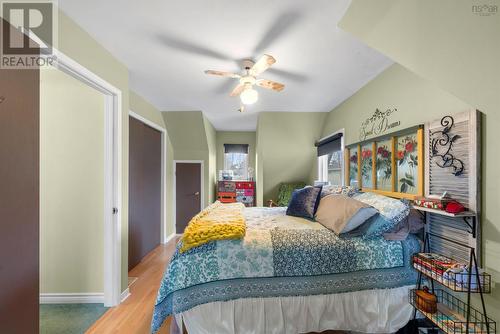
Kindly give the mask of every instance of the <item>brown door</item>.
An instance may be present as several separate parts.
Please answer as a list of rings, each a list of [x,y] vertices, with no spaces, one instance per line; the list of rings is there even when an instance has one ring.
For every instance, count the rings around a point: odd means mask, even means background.
[[[0,333],[38,333],[39,329],[39,184],[39,70],[13,70],[0,70],[0,287]]]
[[[176,233],[180,234],[184,232],[185,227],[192,217],[196,215],[201,209],[201,163],[176,163]]]
[[[129,270],[136,266],[142,259],[147,254],[159,245],[161,241],[161,147],[161,134],[162,133],[129,116]]]

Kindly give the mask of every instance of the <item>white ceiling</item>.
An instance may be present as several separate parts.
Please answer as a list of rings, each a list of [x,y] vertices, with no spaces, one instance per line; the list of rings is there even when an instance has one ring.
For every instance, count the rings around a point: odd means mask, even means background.
[[[58,0],[62,10],[72,18],[130,69],[130,87],[162,111],[202,110],[217,130],[231,130],[236,131],[255,130],[259,111],[328,112],[347,98],[391,64],[391,60],[371,49],[337,27],[339,21],[349,6],[349,0],[161,0],[140,1],[106,0]],[[239,72],[242,58],[259,58],[264,52],[273,55],[277,61],[272,68],[259,77],[283,82],[287,87],[279,93],[258,88],[260,96],[259,101],[242,114],[238,113],[239,97],[229,97],[229,93],[236,84],[238,80],[208,76],[202,72],[207,69],[212,69]]]

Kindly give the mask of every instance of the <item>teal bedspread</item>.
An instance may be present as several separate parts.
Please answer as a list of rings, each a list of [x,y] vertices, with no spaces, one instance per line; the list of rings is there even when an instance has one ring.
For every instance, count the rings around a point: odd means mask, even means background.
[[[200,304],[249,297],[299,296],[347,292],[367,289],[390,288],[414,284],[416,280],[415,271],[411,269],[410,256],[419,250],[420,245],[416,238],[410,237],[404,241],[387,241],[381,237],[369,240],[358,238],[342,239],[318,223],[285,215],[285,208],[246,208],[245,213],[247,231],[244,239],[212,242],[179,254],[179,244],[164,275],[158,294],[152,321],[152,332],[156,332],[168,315],[182,312]]]

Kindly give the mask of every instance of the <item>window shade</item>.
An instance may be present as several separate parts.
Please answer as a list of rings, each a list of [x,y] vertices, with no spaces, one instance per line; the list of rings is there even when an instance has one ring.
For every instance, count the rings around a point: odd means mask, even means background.
[[[247,144],[224,144],[224,153],[241,153],[248,154],[248,149],[249,145]]]
[[[337,133],[318,142],[317,141],[315,145],[317,148],[317,157],[322,156],[328,154],[332,152],[338,151],[342,149],[341,145],[342,143],[342,133]]]

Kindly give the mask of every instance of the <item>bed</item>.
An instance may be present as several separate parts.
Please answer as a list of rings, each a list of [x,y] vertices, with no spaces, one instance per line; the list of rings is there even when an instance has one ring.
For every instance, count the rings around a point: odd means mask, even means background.
[[[412,315],[412,308],[408,302],[408,291],[416,282],[416,272],[411,268],[410,255],[419,251],[420,242],[412,234],[404,241],[387,241],[382,236],[366,240],[360,237],[340,238],[317,222],[285,215],[285,208],[246,208],[243,212],[247,227],[244,239],[214,241],[183,253],[179,252],[179,244],[163,277],[155,306],[152,322],[152,333],[157,332],[167,317],[173,314],[175,326],[190,333],[303,333],[334,329],[370,333],[386,333],[395,332],[409,321]]]

